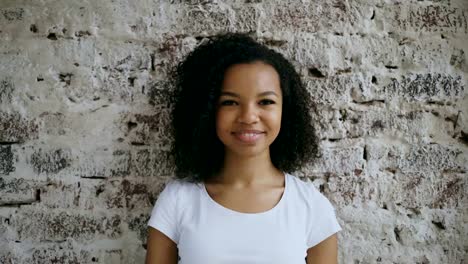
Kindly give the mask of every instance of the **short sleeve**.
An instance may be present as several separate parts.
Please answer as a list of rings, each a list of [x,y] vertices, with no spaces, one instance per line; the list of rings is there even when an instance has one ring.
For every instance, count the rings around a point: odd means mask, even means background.
[[[307,247],[309,248],[314,246],[318,244],[332,235],[342,230],[337,220],[334,208],[328,199],[314,187],[312,183],[310,183],[313,189],[312,199],[313,207],[312,215],[309,222],[310,226],[308,230],[309,230],[307,237]]]
[[[179,213],[177,209],[177,194],[180,187],[176,180],[170,180],[166,185],[162,192],[160,193],[152,210],[148,225],[158,230],[164,234],[177,244],[179,240],[178,215]]]

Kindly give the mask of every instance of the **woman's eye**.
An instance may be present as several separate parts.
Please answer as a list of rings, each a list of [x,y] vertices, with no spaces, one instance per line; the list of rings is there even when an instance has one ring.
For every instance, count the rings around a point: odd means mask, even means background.
[[[236,102],[231,100],[225,100],[224,102],[223,100],[220,104],[224,106],[227,106],[236,104]]]
[[[265,105],[274,104],[275,102],[271,100],[265,99],[261,101],[260,102],[261,105]]]

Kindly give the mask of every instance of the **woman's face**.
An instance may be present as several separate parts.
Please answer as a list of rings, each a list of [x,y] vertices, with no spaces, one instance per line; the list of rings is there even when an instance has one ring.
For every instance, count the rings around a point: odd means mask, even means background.
[[[216,122],[216,129],[217,135],[221,141],[225,146],[225,151],[227,155],[233,154],[240,156],[255,156],[265,154],[269,154],[269,147],[278,135],[280,130],[282,113],[282,95],[280,84],[279,76],[275,69],[271,66],[262,62],[251,62],[253,63],[237,64],[232,66],[226,71],[223,82],[220,96],[217,103]]]

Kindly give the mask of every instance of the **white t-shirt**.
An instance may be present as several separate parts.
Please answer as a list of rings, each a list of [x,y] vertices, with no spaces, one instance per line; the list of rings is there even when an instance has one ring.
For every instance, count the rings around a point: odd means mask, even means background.
[[[171,179],[160,194],[152,211],[148,225],[160,231],[175,242],[178,246],[179,264],[263,264],[285,263],[292,264],[304,264],[308,248],[312,247],[342,229],[335,216],[334,209],[329,200],[318,191],[310,181],[306,182],[285,172],[285,189],[279,202],[270,210],[259,213],[243,213],[229,209],[218,203],[210,197],[203,183],[191,183],[187,181],[178,179]]]

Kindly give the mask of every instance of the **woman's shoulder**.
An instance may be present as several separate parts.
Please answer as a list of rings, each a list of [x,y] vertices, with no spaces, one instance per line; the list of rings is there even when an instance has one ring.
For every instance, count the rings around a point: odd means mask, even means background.
[[[328,206],[329,202],[328,198],[323,194],[319,190],[309,178],[300,178],[294,175],[290,175],[290,181],[292,192],[294,192],[296,198],[306,202],[308,205],[319,206],[323,205]]]
[[[320,192],[314,184],[309,178],[301,178],[297,176],[291,174],[287,174],[289,177],[289,183],[299,192],[309,195],[315,195]]]
[[[165,190],[170,193],[176,194],[177,193],[181,192],[186,193],[197,188],[200,188],[200,183],[194,182],[187,179],[174,178],[170,178],[170,179],[166,181],[164,189]]]

